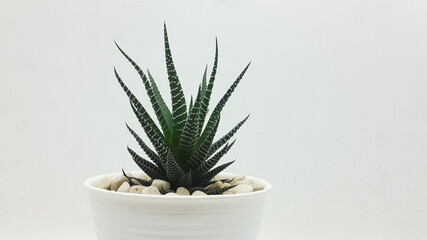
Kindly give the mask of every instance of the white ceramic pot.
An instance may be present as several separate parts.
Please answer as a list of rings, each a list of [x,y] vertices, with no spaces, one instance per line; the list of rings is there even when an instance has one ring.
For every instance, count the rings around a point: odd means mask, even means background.
[[[116,173],[93,177],[85,181],[85,186],[89,189],[92,206],[96,232],[99,240],[163,240],[167,239],[174,240],[255,240],[259,229],[266,195],[271,188],[270,184],[263,180],[251,177],[245,177],[263,185],[264,189],[256,192],[240,194],[202,196],[146,195],[115,192],[93,187],[93,183],[104,177],[113,178],[122,174]],[[228,178],[236,175],[223,172],[220,177]]]

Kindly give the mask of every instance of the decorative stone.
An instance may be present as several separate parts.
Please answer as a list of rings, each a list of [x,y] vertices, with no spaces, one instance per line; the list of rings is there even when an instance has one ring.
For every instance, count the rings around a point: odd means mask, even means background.
[[[150,185],[156,187],[157,189],[161,191],[162,190],[166,191],[167,193],[170,189],[170,183],[166,181],[158,179],[154,179],[156,180],[153,180],[152,184]]]
[[[190,193],[185,187],[179,187],[176,192],[178,195],[188,195],[189,197]]]
[[[131,187],[130,188],[129,193],[132,193],[141,194],[142,190],[147,187],[140,185],[135,185]]]
[[[93,184],[93,186],[98,188],[103,189],[109,190],[111,186],[111,180],[109,178],[103,177],[105,178],[102,178],[98,181]]]
[[[240,185],[247,184],[251,185],[249,183],[247,180],[240,180],[242,181],[238,181],[234,184],[236,185]]]
[[[216,176],[212,178],[211,181],[218,181],[224,179],[219,177],[220,176]]]
[[[251,185],[247,184],[243,184],[241,185],[237,185],[237,186],[233,188],[228,190],[229,192],[237,194],[242,193],[248,193],[253,192],[253,187]]]
[[[235,194],[233,193],[228,190],[226,191],[221,194],[226,195]]]
[[[111,184],[111,186],[110,190],[117,191],[122,184],[127,180],[127,178],[123,176],[119,176],[115,178],[114,178]]]
[[[193,192],[192,196],[202,196],[207,195],[207,194],[201,191],[196,191],[194,192]]]
[[[239,176],[237,176],[233,178],[233,180],[229,183],[232,185],[236,185],[236,183],[245,179],[245,176],[241,175]]]
[[[134,172],[133,177],[145,180],[146,181],[150,181],[152,180],[147,174],[143,172],[138,172],[140,173],[135,173]]]
[[[253,191],[259,191],[263,189],[264,188],[263,185],[262,185],[259,183],[255,181],[251,180],[246,180],[250,186],[251,185],[253,187]]]
[[[118,188],[117,192],[129,192],[129,191],[131,187],[129,183],[127,182],[123,182],[121,186]]]
[[[178,194],[173,192],[170,192],[164,195],[174,195],[178,196]]]
[[[157,195],[161,195],[161,194],[158,188],[154,186],[151,186],[147,187],[143,189],[142,188],[141,194]]]
[[[208,190],[217,189],[223,188],[223,183],[220,181],[216,181],[215,183],[210,185],[208,188]]]

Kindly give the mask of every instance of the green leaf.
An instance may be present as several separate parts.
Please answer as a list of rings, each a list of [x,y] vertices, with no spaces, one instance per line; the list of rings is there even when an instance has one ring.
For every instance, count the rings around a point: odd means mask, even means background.
[[[210,180],[230,165],[235,162],[235,160],[230,162],[229,162],[219,166],[210,171],[197,179],[197,181],[201,182],[205,182]]]
[[[198,117],[197,115],[198,111],[198,106],[194,106],[185,125],[183,132],[181,136],[179,147],[178,149],[179,155],[178,154],[180,164],[185,166],[187,158],[192,155],[198,139],[198,131],[197,127],[198,123]]]
[[[205,93],[207,88],[207,70],[208,66],[206,64],[204,72],[202,79],[201,91],[203,97],[204,95],[205,97]]]
[[[147,136],[153,145],[160,158],[160,160],[163,166],[166,163],[167,153],[169,149],[164,141],[164,139],[162,135],[156,133],[153,129],[155,129],[156,126],[151,125],[147,123],[147,121],[143,116],[135,107],[131,102],[131,107],[138,120],[146,133]]]
[[[195,169],[199,167],[205,160],[208,153],[214,137],[216,133],[220,121],[220,117],[218,116],[213,130],[210,133],[210,134],[195,152],[193,156],[189,159],[189,163],[192,169]]]
[[[156,98],[156,95],[153,90],[147,77],[139,66],[122,50],[116,42],[115,43],[116,45],[119,50],[122,54],[131,64],[135,69],[139,75],[142,80],[148,96],[152,105],[154,111],[156,115],[164,134],[167,137],[171,135],[171,129],[167,122],[165,114],[166,114],[158,102],[158,95]]]
[[[129,147],[127,148],[132,157],[135,162],[141,169],[143,171],[151,178],[154,179],[165,179],[165,177],[162,173],[160,169],[156,165],[145,159],[140,156],[131,149]]]
[[[193,96],[191,95],[189,108],[189,112],[190,114],[192,107],[193,109]]]
[[[178,186],[186,187],[187,188],[192,186],[192,173],[191,168],[187,173],[182,176],[178,181]]]
[[[203,98],[199,115],[200,120],[199,125],[199,136],[201,132],[203,127],[208,110],[208,108],[212,91],[214,84],[216,74],[217,70],[218,58],[218,42],[216,38],[216,43],[215,58],[213,67],[208,85],[206,86],[206,69],[205,67],[205,72],[202,83],[202,88]]]
[[[170,182],[172,184],[179,181],[185,174],[184,172],[175,160],[171,151],[169,151],[166,163],[166,171],[168,179]]]
[[[130,132],[134,137],[140,146],[146,154],[160,169],[164,169],[163,165],[162,167],[162,162],[159,156],[145,144],[145,143],[136,133],[133,129],[131,129],[126,123],[126,126]]]
[[[167,124],[169,129],[172,129],[172,114],[170,110],[166,104],[158,88],[156,83],[149,70],[147,68],[147,72],[149,79],[151,87],[159,107],[162,113]],[[167,136],[170,137],[172,136]]]
[[[246,121],[249,117],[251,115],[249,115],[241,121],[232,129],[225,135],[214,143],[212,145],[209,151],[208,157],[209,157],[214,153],[230,139],[237,131]]]
[[[235,141],[234,141],[230,144],[228,144],[211,158],[198,167],[195,172],[200,175],[205,173],[207,172],[216,165],[219,161],[229,150],[234,145]]]
[[[228,100],[243,77],[250,65],[250,62],[244,69],[238,77],[233,83],[222,98],[220,100],[214,109],[199,140],[198,144],[200,144],[209,136],[215,125],[216,119],[217,117],[220,113]]]
[[[198,115],[200,107],[201,97],[201,88],[199,85],[199,88],[196,100],[192,108],[187,120],[180,140],[180,144],[178,149],[179,155],[178,154],[179,161],[186,170],[188,166],[187,162],[189,157],[193,154],[198,138],[198,122],[199,120]]]
[[[131,104],[131,106],[140,123],[148,137],[159,154],[161,158],[166,159],[167,155],[167,147],[164,140],[164,137],[161,132],[148,113],[139,101],[128,88],[121,79],[115,68],[114,70],[115,74],[118,81],[127,95]]]
[[[167,34],[166,23],[164,26],[164,36],[165,52],[166,62],[168,77],[171,93],[172,101],[173,133],[173,141],[172,139],[173,145],[171,146],[178,146],[182,131],[185,125],[185,122],[187,118],[187,110],[185,98],[178,76],[174,65],[170,48]],[[174,151],[177,149],[171,149]]]

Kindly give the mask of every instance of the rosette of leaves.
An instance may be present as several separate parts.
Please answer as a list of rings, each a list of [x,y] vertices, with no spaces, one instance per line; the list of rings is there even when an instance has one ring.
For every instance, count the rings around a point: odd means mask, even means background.
[[[220,120],[221,111],[246,72],[250,64],[247,65],[216,105],[208,118],[208,109],[217,71],[218,57],[218,42],[216,41],[215,57],[213,67],[209,77],[205,68],[201,84],[199,84],[196,97],[191,99],[188,106],[174,64],[169,44],[167,30],[165,24],[164,29],[164,38],[166,65],[172,103],[172,110],[167,106],[152,76],[148,70],[145,72],[115,43],[120,52],[133,66],[141,78],[159,125],[157,125],[148,113],[145,108],[121,79],[115,68],[115,76],[129,99],[131,107],[154,149],[150,148],[134,130],[126,124],[128,129],[150,160],[139,155],[128,146],[128,150],[136,164],[152,179],[162,179],[171,183],[171,188],[185,187],[191,191],[200,190],[204,191],[208,194],[219,194],[234,186],[206,191],[203,188],[211,184],[214,177],[234,162],[232,161],[216,166],[219,161],[233,146],[235,141],[230,142],[231,138],[244,123],[248,119],[249,115],[241,121],[225,135],[214,141]],[[141,181],[144,186],[150,183]]]

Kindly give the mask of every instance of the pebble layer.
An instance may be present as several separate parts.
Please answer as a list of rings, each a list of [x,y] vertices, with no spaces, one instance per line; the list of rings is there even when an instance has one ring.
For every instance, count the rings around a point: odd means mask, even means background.
[[[107,178],[103,178],[93,184],[93,186],[102,189],[119,192],[137,194],[159,195],[178,196],[201,196],[208,195],[203,191],[195,191],[192,193],[187,189],[183,187],[179,187],[176,192],[170,189],[171,185],[169,182],[158,179],[151,180],[145,173],[137,173],[139,174],[134,174],[140,178],[151,182],[151,186],[135,185],[135,182],[129,183],[126,177],[122,176],[116,177],[112,179]],[[244,175],[233,177],[230,181],[220,181],[225,179],[223,178],[215,177],[211,180],[215,183],[205,187],[205,191],[220,189],[226,187],[234,186],[234,187],[222,193],[222,195],[237,194],[248,193],[262,190],[263,186],[259,183],[250,179],[246,179]]]

